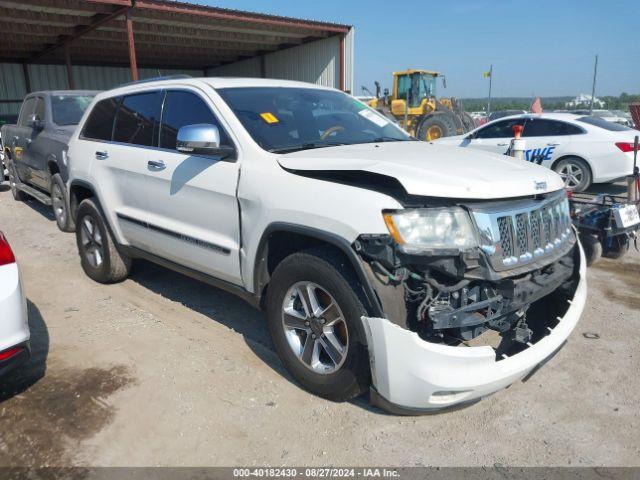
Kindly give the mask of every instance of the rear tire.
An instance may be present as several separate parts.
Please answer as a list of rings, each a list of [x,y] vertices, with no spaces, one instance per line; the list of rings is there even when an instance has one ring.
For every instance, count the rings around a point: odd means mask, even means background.
[[[553,170],[561,176],[565,183],[565,187],[576,192],[582,192],[589,188],[592,183],[592,176],[590,168],[586,162],[580,158],[576,157],[570,157],[563,159],[554,165]]]
[[[52,176],[51,181],[51,189],[52,209],[58,228],[64,232],[73,232],[75,229],[75,224],[69,212],[69,200],[67,190],[60,174],[58,173]]]
[[[132,260],[118,250],[108,229],[102,214],[93,199],[85,199],[79,205],[76,218],[76,237],[79,254],[81,258],[81,265],[87,276],[100,283],[115,283],[124,280],[129,274]]]
[[[457,134],[457,127],[452,114],[449,112],[436,112],[425,117],[420,124],[417,131],[417,139],[424,141],[432,141],[444,137],[453,136]]]
[[[335,401],[345,401],[357,396],[367,390],[370,384],[369,358],[365,334],[361,319],[367,313],[357,293],[359,289],[358,284],[348,270],[331,251],[324,249],[313,249],[291,255],[283,260],[274,271],[268,287],[266,304],[268,327],[277,353],[290,374],[307,390],[322,397]],[[316,299],[316,316],[303,305],[314,303],[311,296]],[[291,327],[291,318],[300,325]],[[304,359],[308,347],[312,353]],[[326,308],[330,305],[337,305],[337,309]]]

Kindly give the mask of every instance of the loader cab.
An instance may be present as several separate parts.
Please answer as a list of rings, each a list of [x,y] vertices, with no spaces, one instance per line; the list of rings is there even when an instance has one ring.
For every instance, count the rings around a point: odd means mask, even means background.
[[[436,96],[436,78],[440,75],[436,72],[420,71],[409,71],[405,72],[394,72],[394,99],[401,99],[406,101],[408,95],[410,108],[416,107],[420,105],[423,99],[431,98]]]

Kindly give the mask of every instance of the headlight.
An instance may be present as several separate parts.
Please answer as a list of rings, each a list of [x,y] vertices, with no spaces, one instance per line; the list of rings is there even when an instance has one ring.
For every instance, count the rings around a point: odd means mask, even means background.
[[[427,208],[395,211],[383,214],[385,222],[392,236],[406,253],[420,253],[427,250],[446,249],[464,250],[478,246],[474,228],[468,215],[462,208],[456,207],[449,208]]]

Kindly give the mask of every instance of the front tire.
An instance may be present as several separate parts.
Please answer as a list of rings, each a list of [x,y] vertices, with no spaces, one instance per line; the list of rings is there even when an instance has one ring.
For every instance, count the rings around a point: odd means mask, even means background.
[[[449,112],[434,112],[423,119],[418,128],[417,135],[417,139],[424,141],[432,141],[444,137],[453,136],[457,134],[457,127],[453,115]]]
[[[58,173],[52,176],[51,181],[51,189],[52,209],[58,228],[64,232],[73,232],[75,229],[75,224],[69,212],[69,204],[67,190],[60,174]]]
[[[590,168],[584,160],[576,157],[568,157],[558,162],[554,167],[554,171],[562,177],[565,183],[565,187],[576,192],[583,192],[592,184],[592,176]]]
[[[266,306],[268,326],[275,348],[282,362],[294,378],[310,392],[334,401],[346,401],[366,391],[370,384],[369,358],[361,317],[367,313],[357,293],[359,285],[331,251],[323,249],[314,249],[290,255],[279,264],[271,277],[268,289]]]
[[[79,205],[76,218],[76,239],[82,267],[87,276],[100,283],[114,283],[122,281],[128,276],[131,265],[131,259],[118,250],[112,238],[102,214],[92,199],[85,199]]]

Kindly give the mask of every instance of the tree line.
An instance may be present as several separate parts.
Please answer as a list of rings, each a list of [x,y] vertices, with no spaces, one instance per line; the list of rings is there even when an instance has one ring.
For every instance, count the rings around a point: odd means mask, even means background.
[[[491,99],[491,111],[506,110],[529,110],[534,98],[526,97],[502,97]],[[604,109],[628,111],[628,104],[636,102],[640,102],[640,94],[629,94],[625,92],[618,96],[596,96],[596,98],[604,102]],[[542,106],[544,110],[555,110],[589,108],[588,103],[577,106],[567,107],[566,103],[571,101],[576,97],[570,96],[564,97],[541,97]],[[481,111],[486,110],[487,104],[487,98],[469,98],[460,100],[466,111]],[[600,108],[595,105],[594,108]]]

